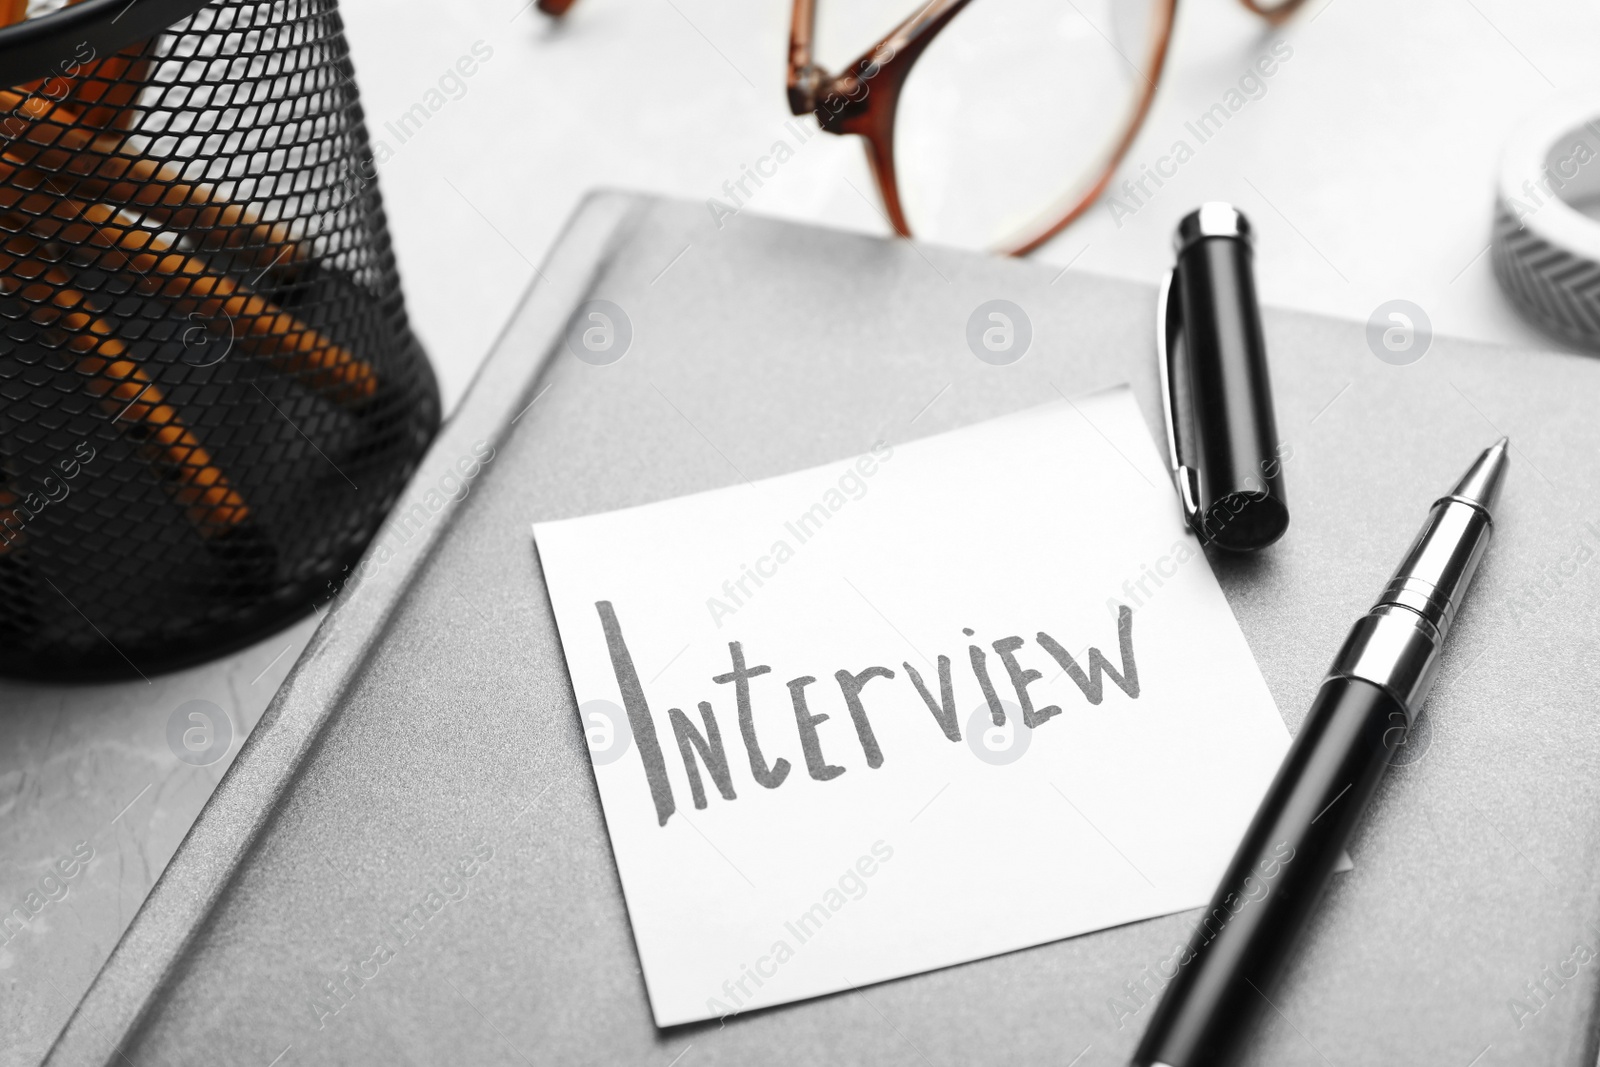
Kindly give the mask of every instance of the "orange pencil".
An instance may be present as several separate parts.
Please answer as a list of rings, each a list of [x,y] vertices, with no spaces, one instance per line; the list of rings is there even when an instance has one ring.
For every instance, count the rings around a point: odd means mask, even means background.
[[[370,397],[377,389],[377,376],[369,364],[231,278],[212,271],[204,261],[179,250],[174,236],[131,225],[125,214],[106,204],[85,205],[62,199],[61,206],[78,213],[78,219],[63,227],[58,237],[69,243],[106,249],[98,263],[109,269],[128,268],[146,279],[142,289],[173,301],[180,314],[197,313],[211,319],[223,314],[243,327],[250,340],[250,349],[268,358],[275,368],[290,375],[309,371],[304,384],[345,405]]]
[[[307,257],[286,223],[262,224],[258,208],[228,203],[213,184],[180,181],[187,163],[157,161],[124,152],[128,136],[122,129],[131,121],[138,84],[120,83],[110,90],[99,80],[85,83],[78,79],[46,79],[15,90],[0,90],[0,142],[5,142],[5,158],[18,165],[39,167],[57,177],[72,175],[65,194],[136,208],[150,221],[200,233],[202,248],[234,248],[260,246],[248,260],[257,267],[303,262]],[[124,57],[114,56],[88,65],[84,70],[100,75],[113,60],[123,72],[133,67]],[[57,82],[72,86],[67,93],[53,92]]]
[[[250,515],[248,506],[174,407],[167,403],[163,392],[131,357],[110,323],[86,310],[86,295],[70,288],[70,277],[59,267],[31,257],[37,246],[28,237],[13,237],[0,252],[0,270],[18,277],[3,279],[16,287],[17,294],[36,306],[31,318],[38,325],[60,328],[70,334],[66,347],[78,356],[77,371],[90,377],[85,389],[100,401],[100,408],[116,420],[145,428],[152,440],[150,459],[170,472],[177,485],[172,494],[203,536],[212,537],[244,522]],[[18,285],[18,279],[36,278]]]
[[[371,365],[227,276],[213,271],[202,259],[182,253],[173,234],[149,230],[109,204],[88,204],[38,191],[24,195],[13,188],[17,169],[0,161],[0,210],[22,209],[8,217],[40,238],[103,249],[98,264],[112,270],[128,269],[142,276],[141,291],[173,300],[180,314],[199,314],[211,319],[224,315],[244,328],[247,350],[266,357],[277,370],[292,374],[307,372],[304,385],[344,405],[354,404],[376,393],[377,376]],[[40,175],[25,184],[50,181]],[[22,178],[34,178],[34,172],[23,171]]]

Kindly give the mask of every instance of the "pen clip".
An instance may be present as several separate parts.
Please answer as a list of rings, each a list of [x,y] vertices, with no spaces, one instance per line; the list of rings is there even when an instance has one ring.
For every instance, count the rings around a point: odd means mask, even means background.
[[[1169,461],[1186,523],[1194,529],[1199,510],[1198,501],[1199,490],[1196,472],[1182,461],[1176,417],[1177,400],[1173,390],[1174,380],[1171,364],[1178,336],[1182,329],[1181,298],[1175,299],[1172,291],[1178,282],[1175,268],[1167,272],[1159,288],[1156,318],[1156,337],[1158,364],[1164,418],[1169,448]]]

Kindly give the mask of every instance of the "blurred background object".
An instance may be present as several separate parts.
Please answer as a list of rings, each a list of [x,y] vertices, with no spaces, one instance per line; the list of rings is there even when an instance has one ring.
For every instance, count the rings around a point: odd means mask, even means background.
[[[342,25],[332,2],[152,1],[128,19],[126,0],[89,0],[0,29],[11,87],[0,91],[0,536],[0,672],[43,677],[141,676],[216,655],[286,623],[329,595],[370,539],[438,426],[439,404],[431,369],[408,327]]]
[[[1584,93],[1545,102],[1532,111],[1509,138],[1501,160],[1495,209],[1492,262],[1502,289],[1526,319],[1550,337],[1585,351],[1600,352],[1600,93]]]
[[[887,217],[898,234],[1024,254],[1040,247],[1088,210],[1105,190],[1149,112],[1165,67],[1178,0],[1102,0],[1064,6],[1045,0],[1012,0],[969,7],[970,0],[938,0],[920,7],[841,73],[832,76],[812,61],[816,0],[794,0],[788,80],[790,110],[813,113],[823,130],[861,135]],[[1240,1],[1275,26],[1299,9],[1304,0]]]
[[[1043,245],[1086,212],[1105,191],[1149,111],[1164,71],[1178,0],[1088,0],[1063,6],[1050,0],[1008,0],[969,7],[971,0],[931,0],[911,12],[861,55],[834,74],[815,61],[817,0],[793,0],[786,80],[789,109],[797,116],[811,115],[825,132],[862,136],[886,220],[897,234],[1024,255]],[[734,212],[786,159],[776,152],[770,170],[745,168],[728,193]],[[1242,6],[1275,27],[1299,9],[1305,0],[1241,0]],[[576,0],[538,0],[538,9],[554,19],[565,16]],[[1267,55],[1250,78],[1257,87],[1277,64]]]

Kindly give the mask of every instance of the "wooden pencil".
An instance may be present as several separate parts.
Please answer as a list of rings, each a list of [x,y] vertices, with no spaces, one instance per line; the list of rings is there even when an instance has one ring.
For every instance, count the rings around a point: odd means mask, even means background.
[[[375,394],[379,378],[370,364],[225,274],[215,271],[203,260],[180,250],[176,234],[144,228],[137,219],[107,203],[89,204],[41,190],[49,188],[49,177],[21,171],[0,161],[0,208],[37,238],[100,249],[98,264],[108,270],[128,270],[141,276],[141,290],[172,301],[180,315],[196,314],[213,319],[225,316],[243,328],[245,350],[264,357],[279,371],[299,376],[306,387],[348,407]],[[35,187],[33,193],[22,193],[18,185]]]
[[[30,319],[37,325],[64,330],[68,336],[65,348],[76,355],[75,369],[88,378],[85,388],[113,420],[142,428],[149,436],[150,459],[171,474],[176,485],[171,494],[203,537],[213,537],[246,521],[251,513],[247,504],[160,388],[131,356],[110,322],[88,310],[88,296],[71,287],[71,278],[63,268],[34,257],[38,243],[23,235],[14,235],[0,250],[0,272],[12,276],[2,279],[22,298],[35,306]]]

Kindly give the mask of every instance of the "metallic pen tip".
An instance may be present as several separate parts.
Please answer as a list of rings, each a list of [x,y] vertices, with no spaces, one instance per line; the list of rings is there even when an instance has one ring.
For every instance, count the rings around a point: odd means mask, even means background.
[[[1509,460],[1509,438],[1504,437],[1485,450],[1462,477],[1449,496],[1477,505],[1492,517],[1499,498]]]

